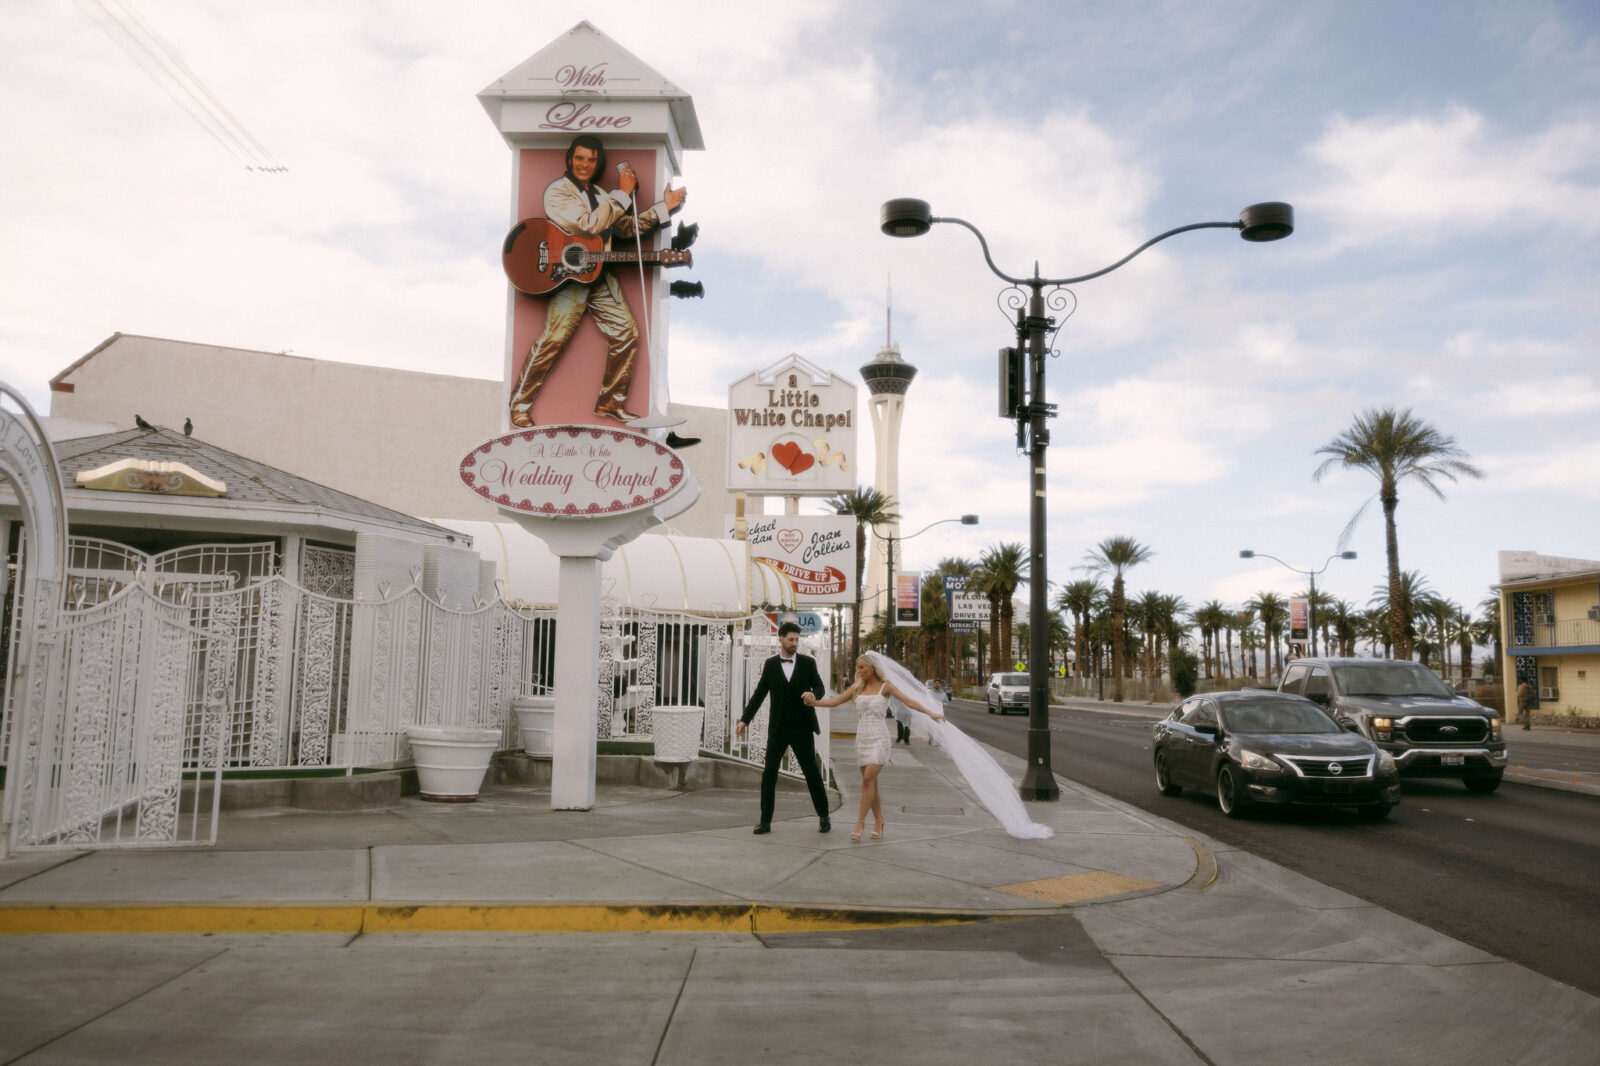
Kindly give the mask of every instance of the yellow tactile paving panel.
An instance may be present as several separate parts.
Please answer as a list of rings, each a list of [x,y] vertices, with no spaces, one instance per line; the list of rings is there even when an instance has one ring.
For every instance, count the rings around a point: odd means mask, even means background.
[[[1113,872],[1097,870],[1079,874],[1066,875],[999,886],[995,886],[997,890],[1054,904],[1069,905],[1160,887],[1161,883]]]

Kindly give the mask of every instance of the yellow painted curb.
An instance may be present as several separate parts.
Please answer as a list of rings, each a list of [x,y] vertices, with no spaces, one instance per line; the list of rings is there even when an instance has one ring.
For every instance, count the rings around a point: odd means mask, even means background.
[[[169,904],[107,904],[74,906],[0,905],[0,934],[108,934],[494,932],[560,933],[671,932],[731,932],[757,934],[852,931],[961,924],[1016,915],[737,904],[552,904],[488,903]]]
[[[1183,887],[1204,890],[1209,889],[1218,881],[1220,874],[1216,854],[1208,847],[1193,837],[1182,837],[1195,853],[1197,865],[1195,873]]]
[[[287,904],[191,905],[104,904],[76,906],[0,906],[0,934],[55,933],[259,933],[297,932],[312,933],[358,933],[362,925],[362,910],[359,906]]]

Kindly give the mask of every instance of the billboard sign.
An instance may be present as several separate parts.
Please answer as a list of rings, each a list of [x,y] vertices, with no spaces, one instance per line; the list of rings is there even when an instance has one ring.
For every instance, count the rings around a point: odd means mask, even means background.
[[[1291,642],[1303,642],[1309,639],[1310,627],[1309,615],[1310,611],[1310,601],[1306,599],[1292,599],[1288,601],[1290,634],[1289,638]]]
[[[772,366],[734,382],[729,389],[728,490],[771,495],[828,495],[856,488],[856,385],[792,354]]]
[[[916,627],[921,625],[921,572],[905,572],[897,571],[893,577],[894,603],[894,622],[897,627]]]
[[[773,570],[792,591],[795,603],[853,604],[855,593],[855,519],[847,515],[752,515],[745,518],[748,549],[752,564],[765,566]],[[733,516],[724,516],[728,537],[734,536],[735,520]]]

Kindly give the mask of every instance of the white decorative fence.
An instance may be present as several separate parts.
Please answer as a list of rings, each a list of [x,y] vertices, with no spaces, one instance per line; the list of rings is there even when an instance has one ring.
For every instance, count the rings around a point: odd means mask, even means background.
[[[217,789],[211,788],[211,809],[181,810],[185,765],[198,780],[209,773],[214,787],[220,777],[228,715],[226,682],[214,665],[224,659],[226,635],[196,623],[192,613],[136,585],[89,609],[63,612],[59,623],[40,634],[30,684],[41,690],[21,728],[10,739],[20,757],[11,761],[7,789],[17,792],[11,843],[26,847],[144,846],[215,842]]]
[[[13,846],[28,848],[203,843],[215,840],[217,789],[191,791],[207,797],[211,809],[183,811],[183,779],[216,778],[224,771],[376,768],[405,764],[411,757],[403,730],[413,724],[490,726],[500,730],[505,748],[519,747],[511,699],[548,692],[554,675],[556,613],[522,610],[498,600],[451,608],[425,595],[418,583],[377,600],[341,598],[312,591],[278,574],[238,586],[201,567],[180,574],[143,568],[130,584],[103,547],[75,555],[76,603],[46,640],[51,651],[49,713],[30,723],[20,778],[24,809],[13,828]],[[701,749],[760,764],[765,746],[765,709],[741,742],[732,733],[764,658],[777,647],[767,617],[705,618],[677,612],[621,612],[609,598],[601,610],[599,739],[648,739],[655,706],[704,706]],[[826,641],[814,648],[826,676]],[[783,769],[799,772],[791,756]]]

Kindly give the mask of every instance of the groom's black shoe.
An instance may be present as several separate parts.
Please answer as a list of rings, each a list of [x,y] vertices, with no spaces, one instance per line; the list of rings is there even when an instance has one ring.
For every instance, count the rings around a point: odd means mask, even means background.
[[[770,833],[771,829],[770,824],[764,822],[757,825],[753,831],[755,835],[760,835]]]
[[[831,822],[829,818],[824,816],[819,819],[819,832],[824,833],[830,832],[831,828]]]

